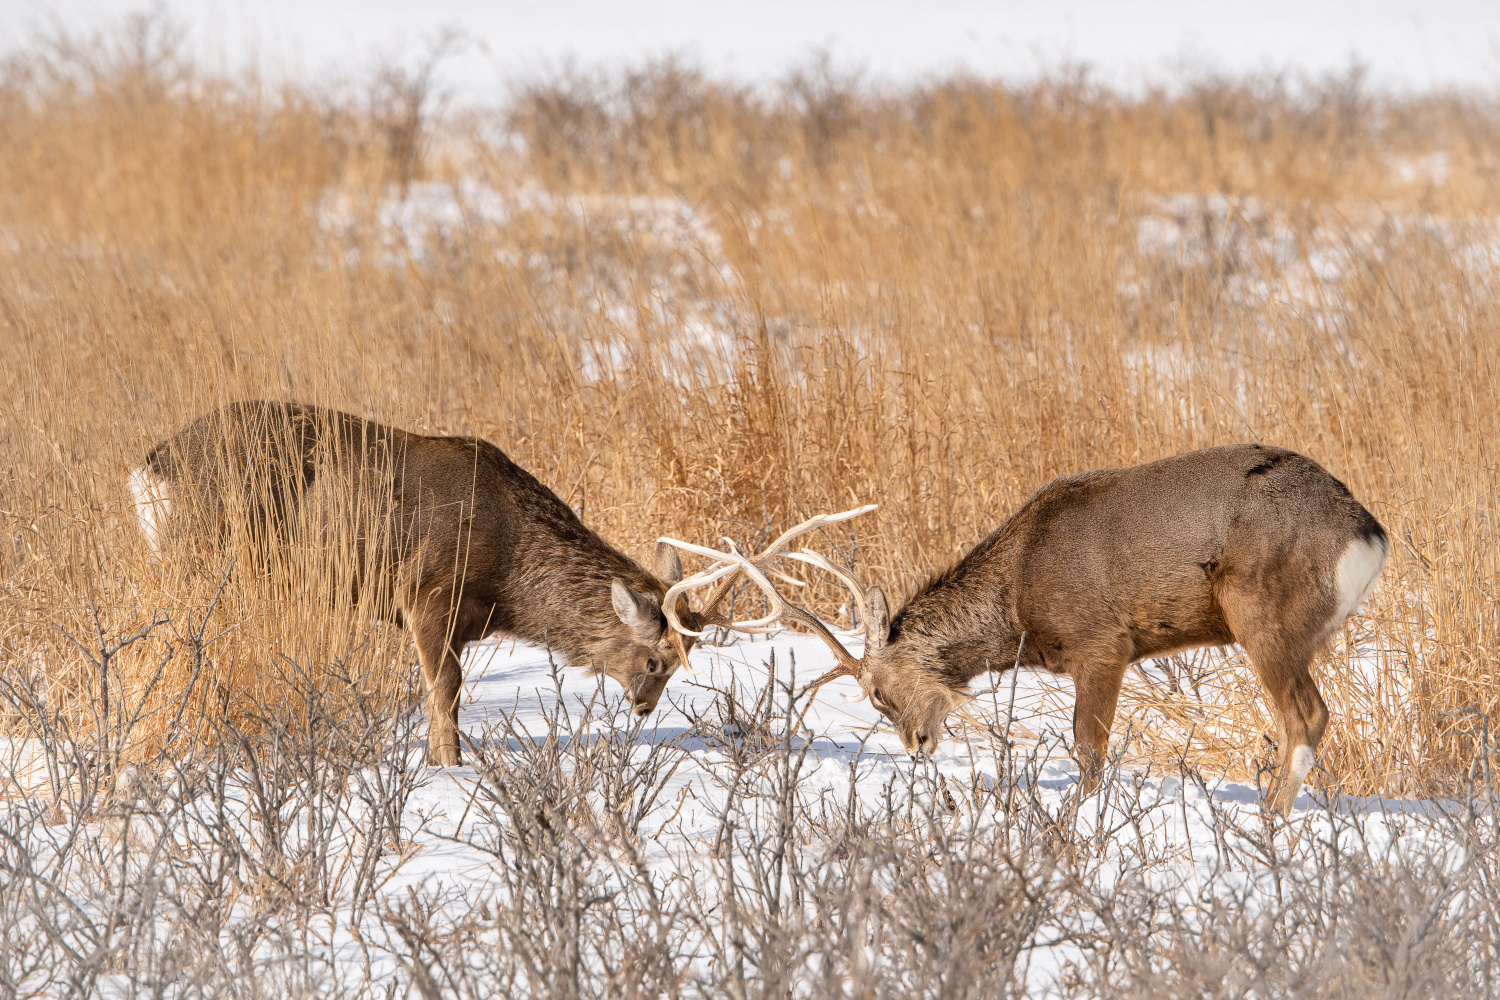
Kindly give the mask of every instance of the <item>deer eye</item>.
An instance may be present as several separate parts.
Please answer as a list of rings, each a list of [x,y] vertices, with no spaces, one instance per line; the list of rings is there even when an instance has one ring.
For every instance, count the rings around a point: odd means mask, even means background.
[[[646,662],[645,666],[647,674],[655,674],[658,670],[660,665],[658,660],[654,658],[649,658]]]

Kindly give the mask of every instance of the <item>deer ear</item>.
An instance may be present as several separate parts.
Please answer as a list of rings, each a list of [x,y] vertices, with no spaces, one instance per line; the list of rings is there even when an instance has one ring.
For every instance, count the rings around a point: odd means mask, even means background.
[[[886,645],[889,629],[889,611],[883,591],[878,587],[872,587],[866,592],[865,611],[866,642],[868,648],[878,648]]]
[[[676,549],[664,542],[658,542],[655,551],[655,568],[658,579],[670,586],[681,581],[683,577],[683,571],[680,557]]]
[[[613,607],[621,622],[633,630],[640,641],[656,644],[667,629],[667,623],[656,600],[629,587],[618,579],[611,582],[611,598]]]

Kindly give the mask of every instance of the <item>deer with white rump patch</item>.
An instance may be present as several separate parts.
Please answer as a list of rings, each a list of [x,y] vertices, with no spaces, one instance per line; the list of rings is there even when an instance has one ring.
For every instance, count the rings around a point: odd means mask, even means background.
[[[948,715],[966,699],[966,685],[977,676],[1020,664],[1071,677],[1075,687],[1073,731],[1084,789],[1096,785],[1125,670],[1134,661],[1192,648],[1240,643],[1268,696],[1276,719],[1279,763],[1270,803],[1288,814],[1311,767],[1330,716],[1309,670],[1313,656],[1373,590],[1389,550],[1385,531],[1339,480],[1302,454],[1256,444],[1210,448],[1128,468],[1102,469],[1056,479],[1036,491],[1010,518],[949,569],[931,578],[893,617],[879,588],[864,591],[852,575],[813,552],[783,552],[792,537],[873,508],[821,516],[792,529],[756,557],[661,540],[715,560],[716,565],[669,588],[668,602],[688,589],[743,574],[768,596],[772,615],[730,627],[765,628],[777,619],[804,624],[828,643],[839,663],[809,690],[842,676],[855,677],[875,708],[892,722],[909,752],[932,751]],[[766,574],[783,554],[831,572],[849,588],[863,613],[864,659],[855,658],[813,614],[783,599]],[[668,620],[688,636],[694,631],[667,611]]]
[[[694,639],[669,631],[662,609],[665,585],[681,578],[681,563],[672,549],[658,545],[655,576],[601,539],[554,493],[489,442],[477,438],[416,435],[337,411],[297,403],[239,402],[205,414],[153,449],[128,479],[142,530],[158,558],[177,542],[199,543],[223,551],[239,534],[264,563],[275,563],[277,550],[349,548],[338,569],[339,585],[354,596],[376,600],[385,617],[412,629],[428,694],[430,764],[460,763],[457,717],[462,675],[459,656],[465,644],[497,632],[551,647],[569,664],[604,673],[622,684],[639,716],[653,711],[671,674],[686,661]],[[673,617],[698,623],[685,601]]]

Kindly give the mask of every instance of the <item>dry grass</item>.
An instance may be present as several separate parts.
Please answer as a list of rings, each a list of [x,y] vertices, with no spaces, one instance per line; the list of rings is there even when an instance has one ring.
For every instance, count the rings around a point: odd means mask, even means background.
[[[1453,783],[1472,759],[1478,715],[1496,709],[1495,429],[1500,408],[1493,221],[1500,198],[1500,105],[1473,97],[1380,97],[1352,77],[1298,86],[1271,79],[1215,80],[1129,98],[1065,77],[1018,88],[963,78],[881,94],[814,67],[771,96],[730,87],[669,63],[610,78],[556,78],[518,87],[506,109],[452,112],[434,135],[389,73],[373,88],[385,104],[215,77],[182,61],[159,23],[94,44],[41,46],[6,65],[0,81],[0,646],[7,670],[42,671],[83,718],[97,702],[99,666],[65,638],[125,633],[163,612],[181,629],[198,628],[219,580],[149,565],[122,483],[149,445],[196,413],[236,397],[289,397],[348,409],[416,430],[486,435],[584,512],[585,519],[638,556],[656,535],[753,537],[804,513],[878,500],[882,510],[826,545],[898,594],[978,540],[1035,486],[1060,473],[1252,438],[1294,447],[1321,461],[1379,516],[1396,543],[1380,595],[1319,667],[1335,719],[1322,761],[1347,792],[1417,793]],[[228,630],[196,669],[164,630],[116,655],[115,702],[164,708],[207,677],[222,719],[265,697],[287,650],[300,662],[347,661],[402,692],[413,657],[400,635],[321,609],[316,583],[243,580],[226,591],[207,634]],[[1269,722],[1247,669],[1208,671],[1197,688],[1137,685],[1119,722],[1153,734],[1138,751],[1177,759],[1190,735],[1199,764],[1251,771]],[[404,241],[384,223],[401,181],[414,201],[451,182],[466,220]],[[140,683],[165,656],[168,680],[147,694]],[[1371,671],[1350,670],[1356,644],[1374,656]]]

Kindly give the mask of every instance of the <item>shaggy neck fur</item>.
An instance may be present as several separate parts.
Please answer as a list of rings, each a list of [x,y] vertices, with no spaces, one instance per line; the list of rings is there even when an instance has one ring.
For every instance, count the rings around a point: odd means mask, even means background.
[[[515,500],[534,530],[518,537],[512,568],[503,588],[508,621],[496,622],[508,632],[533,643],[547,644],[571,666],[601,668],[626,648],[640,643],[633,630],[621,622],[611,603],[610,588],[614,578],[642,593],[662,599],[666,589],[655,577],[586,527],[569,508],[537,482],[535,491],[519,492]]]
[[[990,670],[1000,671],[1015,664],[1019,635],[1011,590],[1013,543],[1006,524],[991,534],[952,567],[927,581],[892,620],[887,649],[910,664],[912,676],[922,679],[922,687],[939,684],[956,693],[975,677]]]
[[[544,546],[533,544],[532,548],[545,548],[549,551],[532,554],[527,561],[530,565],[547,567],[537,580],[528,579],[531,573],[511,580],[512,591],[534,584],[533,594],[544,593],[552,595],[551,601],[519,601],[515,627],[509,631],[536,644],[547,644],[561,655],[569,666],[602,668],[626,647],[640,643],[633,630],[621,622],[611,603],[611,580],[618,579],[637,591],[660,598],[665,589],[649,574],[623,554],[610,549],[608,559],[597,553],[588,559],[571,546]]]

